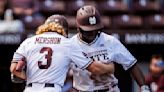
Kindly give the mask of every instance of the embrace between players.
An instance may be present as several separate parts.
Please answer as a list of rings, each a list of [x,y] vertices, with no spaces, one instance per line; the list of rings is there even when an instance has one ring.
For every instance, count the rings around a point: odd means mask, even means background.
[[[76,20],[77,27],[78,33],[68,40],[67,36],[68,30],[68,25],[67,21],[65,17],[61,15],[53,15],[48,18],[43,25],[40,26],[36,32],[36,35],[23,41],[14,54],[13,59],[11,63],[10,70],[13,74],[21,78],[26,80],[26,87],[24,92],[61,92],[62,87],[66,78],[67,73],[70,67],[73,71],[73,87],[79,91],[77,92],[120,92],[118,85],[118,81],[114,75],[114,66],[113,62],[117,63],[122,65],[124,69],[129,71],[137,82],[141,89],[141,92],[150,92],[148,87],[145,83],[144,77],[142,73],[138,67],[136,63],[137,61],[131,54],[122,44],[119,40],[118,40],[112,36],[102,32],[103,28],[103,25],[101,21],[100,15],[96,8],[92,6],[87,5],[82,7],[77,11]],[[25,71],[23,70],[25,66]]]

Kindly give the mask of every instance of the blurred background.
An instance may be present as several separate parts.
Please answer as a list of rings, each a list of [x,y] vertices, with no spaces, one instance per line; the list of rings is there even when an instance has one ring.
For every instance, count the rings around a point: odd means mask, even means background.
[[[104,32],[112,35],[119,39],[138,60],[140,66],[145,75],[148,73],[149,67],[149,63],[150,59],[153,54],[159,54],[164,55],[164,0],[0,0],[0,92],[21,92],[24,87],[24,83],[12,83],[9,70],[10,62],[12,58],[13,54],[19,45],[25,38],[33,36],[38,26],[42,24],[45,20],[45,19],[53,14],[62,14],[66,16],[69,23],[69,37],[77,33],[76,28],[75,18],[77,9],[84,5],[92,5],[96,6],[99,11],[100,11],[102,20],[105,26]],[[123,70],[121,66],[117,64],[116,69],[116,76],[119,80],[119,85],[121,92],[139,92],[136,84],[127,72]]]

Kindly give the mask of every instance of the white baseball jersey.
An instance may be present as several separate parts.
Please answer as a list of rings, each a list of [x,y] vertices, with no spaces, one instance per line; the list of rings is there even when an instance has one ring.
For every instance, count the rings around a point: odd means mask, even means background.
[[[75,44],[78,48],[79,46],[83,51],[84,56],[86,56],[86,58],[89,58],[93,60],[94,61],[111,62],[115,62],[122,65],[125,70],[127,70],[136,63],[137,60],[133,57],[129,51],[121,44],[119,40],[118,40],[112,36],[109,35],[102,32],[94,41],[88,44],[80,39],[78,34],[72,37],[71,40],[73,43],[71,44]],[[113,74],[106,74],[99,76],[91,75],[91,73],[89,71],[80,69],[74,65],[73,66],[72,68],[74,72],[73,75],[73,86],[77,89],[83,91],[90,91],[104,89],[108,88],[110,89],[112,85],[118,84],[117,83],[118,81]],[[110,90],[109,92],[111,92]]]
[[[14,54],[13,59],[14,61],[18,61],[24,59],[25,59],[27,66],[26,72],[27,80],[27,84],[32,83],[53,83],[61,86],[62,87],[64,83],[68,69],[69,69],[70,64],[72,61],[73,60],[76,65],[80,68],[86,68],[91,62],[91,60],[86,58],[81,52],[77,52],[76,50],[71,50],[71,47],[68,39],[54,32],[45,32],[45,33],[28,38],[23,42]],[[75,51],[75,53],[70,53],[70,49],[71,51]],[[77,55],[78,53],[78,57]]]

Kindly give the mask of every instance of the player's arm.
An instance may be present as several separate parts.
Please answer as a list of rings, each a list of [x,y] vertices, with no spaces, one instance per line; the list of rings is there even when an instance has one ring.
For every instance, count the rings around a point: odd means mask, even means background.
[[[135,64],[129,69],[128,70],[137,83],[141,88],[141,92],[150,92],[149,89],[149,88],[146,84],[144,75],[143,74],[137,64]]]
[[[97,75],[106,74],[104,73],[109,73],[113,74],[114,72],[114,64],[112,63],[106,64],[99,62],[94,61],[94,62],[91,63],[86,69],[92,73]]]
[[[107,73],[112,73],[110,74],[114,73],[114,64],[110,62],[111,63],[103,63],[100,61],[93,61],[90,59],[83,57],[83,55],[76,55],[75,53],[76,57],[71,60],[78,66],[76,67],[78,67],[82,69],[86,69],[92,73],[93,74],[99,75]]]
[[[114,64],[106,62],[102,63],[101,61],[94,61],[90,58],[88,58],[85,54],[82,49],[75,45],[76,46],[72,45],[69,47],[72,48],[68,50],[68,56],[70,57],[71,61],[73,61],[77,67],[81,68],[82,69],[86,69],[92,73],[95,74],[99,74],[97,75],[101,74],[110,73],[114,73]],[[72,40],[70,44],[72,44],[73,41]],[[108,64],[103,64],[106,63]]]
[[[24,61],[12,61],[10,68],[10,72],[18,77],[22,79],[26,79],[26,75],[24,69],[23,71],[24,64],[25,66]]]
[[[113,50],[114,52],[115,50],[114,55],[113,57],[115,62],[122,65],[124,69],[124,70],[128,70],[131,74],[132,76],[138,84],[140,86],[141,90],[141,92],[150,92],[149,88],[146,84],[145,86],[145,79],[142,72],[138,66],[137,63],[137,61],[134,57],[126,48],[120,41],[114,38],[113,39],[113,43],[114,47]]]
[[[26,40],[22,42],[14,54],[13,57],[12,62],[11,60],[10,72],[20,78],[25,79],[26,79],[25,72],[23,69],[24,68],[26,63],[25,62],[26,60],[25,55],[26,57],[27,48],[29,44],[30,40],[30,38],[27,38]]]
[[[128,70],[132,76],[136,81],[139,86],[141,86],[145,84],[145,79],[143,74],[137,64],[134,65],[129,69]]]

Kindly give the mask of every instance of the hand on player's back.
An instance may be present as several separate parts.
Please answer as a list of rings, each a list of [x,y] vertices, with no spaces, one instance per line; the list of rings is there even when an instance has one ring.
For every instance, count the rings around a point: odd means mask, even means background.
[[[17,63],[16,70],[17,71],[22,71],[25,67],[26,64],[25,61],[20,61]]]

